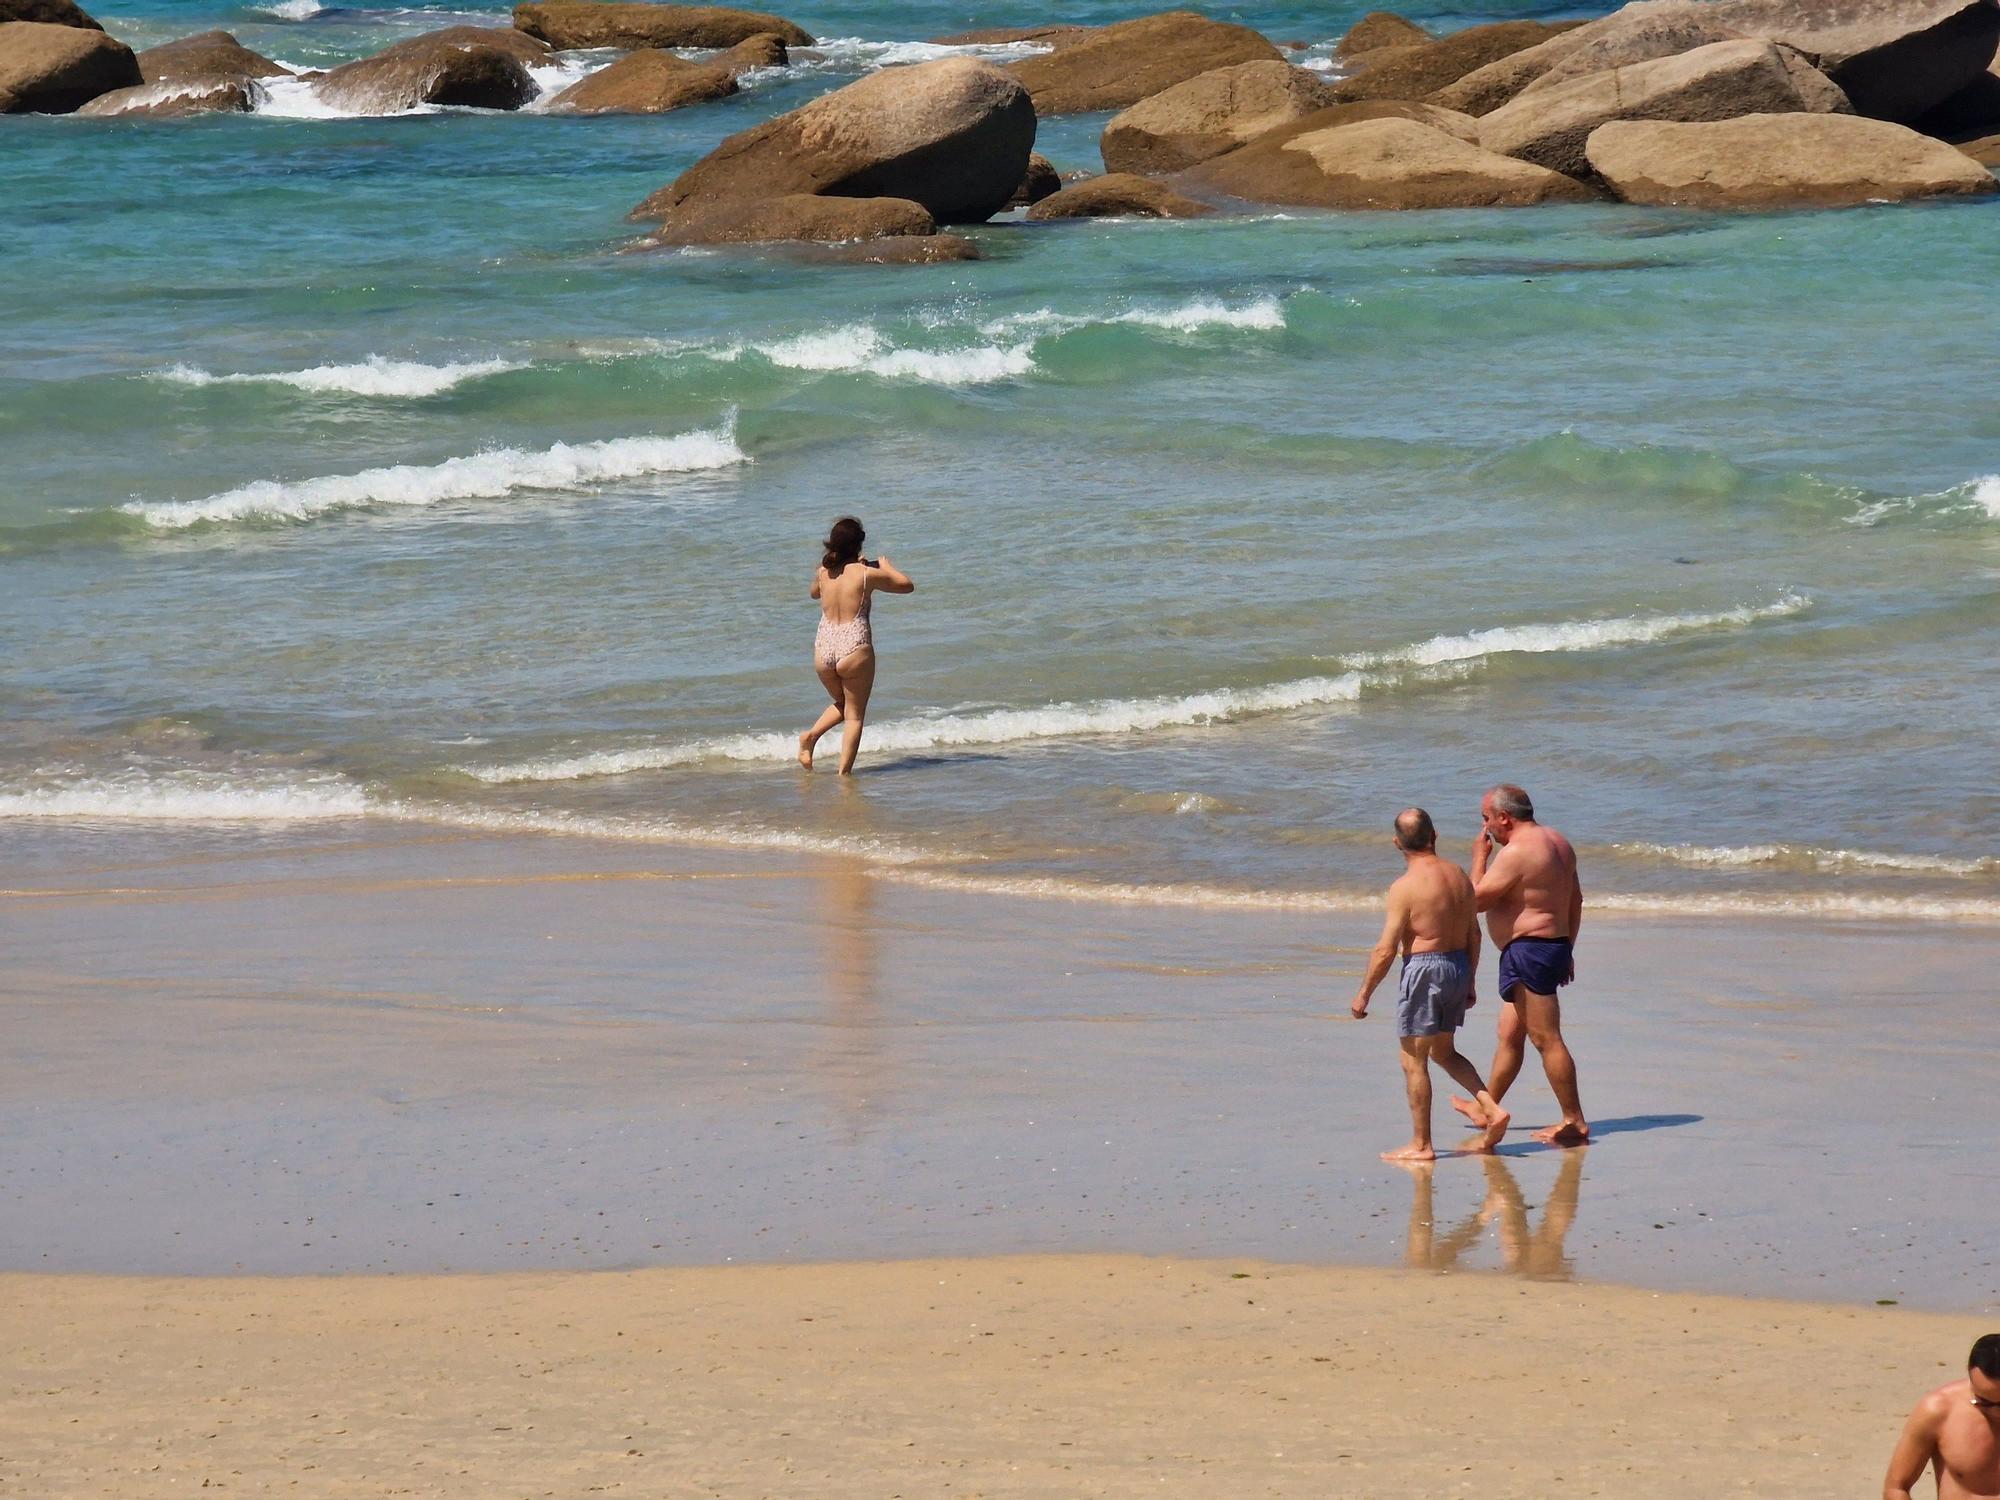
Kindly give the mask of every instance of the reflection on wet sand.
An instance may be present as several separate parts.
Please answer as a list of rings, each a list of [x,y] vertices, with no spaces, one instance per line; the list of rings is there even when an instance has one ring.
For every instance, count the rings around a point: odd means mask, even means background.
[[[822,992],[827,1002],[823,1042],[813,1055],[813,1068],[823,1076],[849,1143],[861,1140],[880,1111],[886,1083],[886,1062],[881,1042],[883,1020],[878,992],[877,937],[874,928],[874,882],[861,861],[842,862],[816,881],[821,922]]]
[[[1462,1256],[1483,1238],[1488,1225],[1495,1225],[1505,1271],[1535,1280],[1573,1280],[1575,1272],[1564,1245],[1577,1213],[1586,1148],[1564,1152],[1558,1174],[1542,1211],[1539,1226],[1530,1227],[1528,1203],[1507,1161],[1496,1154],[1479,1157],[1485,1170],[1487,1191],[1483,1203],[1456,1226],[1438,1235],[1434,1207],[1434,1163],[1412,1164],[1413,1197],[1405,1262],[1415,1268],[1453,1270]]]

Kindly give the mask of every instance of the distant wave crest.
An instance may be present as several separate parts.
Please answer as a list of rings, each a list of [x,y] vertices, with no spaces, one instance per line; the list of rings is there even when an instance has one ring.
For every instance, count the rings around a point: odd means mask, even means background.
[[[644,475],[714,470],[749,461],[729,428],[665,437],[634,437],[576,444],[558,443],[545,450],[494,449],[429,465],[400,465],[296,481],[262,480],[200,500],[184,502],[133,502],[120,508],[161,530],[179,530],[206,524],[257,521],[303,521],[341,510],[387,507],[427,507],[459,500],[502,497],[523,490],[564,491]]]
[[[319,394],[345,394],[374,398],[421,398],[439,395],[464,383],[524,368],[520,363],[501,359],[435,364],[370,355],[358,363],[331,364],[290,371],[217,374],[181,363],[154,373],[151,378],[192,387],[273,384]]]

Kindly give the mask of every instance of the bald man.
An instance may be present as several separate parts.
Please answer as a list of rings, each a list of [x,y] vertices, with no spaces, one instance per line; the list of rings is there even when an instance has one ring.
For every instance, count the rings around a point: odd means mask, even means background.
[[[1433,1162],[1431,1063],[1435,1063],[1470,1093],[1484,1114],[1475,1151],[1492,1152],[1504,1136],[1510,1119],[1469,1060],[1456,1051],[1454,1035],[1472,1002],[1480,939],[1472,882],[1460,867],[1437,856],[1435,828],[1427,811],[1412,806],[1395,819],[1395,845],[1405,860],[1405,872],[1388,888],[1386,921],[1350,1010],[1354,1019],[1366,1018],[1371,998],[1399,952],[1404,956],[1398,999],[1398,1032],[1413,1134],[1410,1144],[1382,1155],[1385,1160],[1401,1163]]]

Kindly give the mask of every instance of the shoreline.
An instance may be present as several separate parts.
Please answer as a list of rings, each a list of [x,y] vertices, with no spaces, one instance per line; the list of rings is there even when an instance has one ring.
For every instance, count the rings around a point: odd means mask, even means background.
[[[1528,1497],[1563,1488],[1647,1500],[1689,1493],[1836,1493],[1874,1476],[1916,1396],[1957,1371],[1979,1322],[1907,1311],[1541,1284],[1496,1277],[1115,1256],[1031,1256],[501,1276],[170,1279],[0,1275],[18,1355],[0,1410],[0,1475],[16,1493],[50,1499],[185,1486],[329,1496],[405,1486],[429,1495],[573,1494],[596,1488],[715,1495],[1140,1495],[1177,1481],[1237,1494],[1371,1496],[1399,1489]]]
[[[1969,1126],[2000,1065],[1957,1041],[1978,1023],[2000,940],[1979,928],[1587,919],[1580,983],[1565,1005],[1598,1144],[1567,1154],[1527,1142],[1552,1105],[1532,1063],[1511,1099],[1519,1127],[1496,1160],[1446,1159],[1422,1182],[1375,1157],[1407,1132],[1391,1027],[1339,1020],[1377,926],[1371,914],[1209,911],[1031,901],[907,886],[849,861],[434,832],[351,845],[286,831],[249,840],[128,839],[120,829],[119,859],[74,831],[23,849],[12,886],[62,887],[64,896],[0,896],[17,934],[0,1004],[14,1046],[0,1062],[0,1120],[15,1148],[0,1166],[0,1268],[173,1274],[568,1270],[735,1262],[802,1263],[1004,1253],[1242,1255],[1298,1265],[1403,1264],[1421,1240],[1468,1270],[1544,1257],[1550,1275],[1657,1287],[2000,1311],[2000,1268],[1965,1246],[1956,1206],[1994,1176]],[[1484,1065],[1492,1000],[1468,1018],[1466,1050]],[[1439,1146],[1457,1142],[1439,1094]]]

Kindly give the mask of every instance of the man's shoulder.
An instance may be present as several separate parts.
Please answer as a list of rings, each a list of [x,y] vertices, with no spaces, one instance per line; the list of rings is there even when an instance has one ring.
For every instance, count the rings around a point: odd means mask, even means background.
[[[1969,1393],[1969,1380],[1960,1379],[1934,1389],[1919,1400],[1913,1415],[1921,1418],[1932,1428],[1939,1426],[1951,1412],[1966,1401]]]

